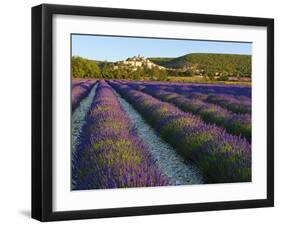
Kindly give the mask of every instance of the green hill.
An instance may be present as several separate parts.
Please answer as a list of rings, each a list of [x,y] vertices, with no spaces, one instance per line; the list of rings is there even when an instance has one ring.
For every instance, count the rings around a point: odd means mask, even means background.
[[[193,53],[182,56],[174,58],[167,58],[163,57],[155,58],[147,58],[157,64],[169,68],[188,70],[203,70],[205,74],[212,73],[226,73],[235,75],[246,76],[251,76],[251,55],[226,54]]]
[[[97,65],[101,70],[105,65],[109,65],[113,64],[113,62],[107,61],[93,60],[88,60],[95,63],[96,65],[97,63]]]

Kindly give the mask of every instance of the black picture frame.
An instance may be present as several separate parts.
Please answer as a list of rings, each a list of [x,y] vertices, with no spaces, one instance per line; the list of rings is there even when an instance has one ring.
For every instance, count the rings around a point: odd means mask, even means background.
[[[92,7],[57,5],[43,4],[32,8],[32,218],[42,221],[71,220],[76,219],[115,217],[141,215],[203,211],[237,209],[247,208],[268,207],[274,206],[274,20],[266,18],[240,17],[234,16],[208,15],[172,12],[150,11],[126,9]],[[206,23],[230,25],[237,25],[260,26],[267,28],[267,198],[254,200],[217,202],[186,204],[173,204],[169,205],[119,208],[54,212],[52,209],[52,117],[53,106],[52,101],[53,95],[52,88],[52,20],[54,14],[108,17],[155,20]]]

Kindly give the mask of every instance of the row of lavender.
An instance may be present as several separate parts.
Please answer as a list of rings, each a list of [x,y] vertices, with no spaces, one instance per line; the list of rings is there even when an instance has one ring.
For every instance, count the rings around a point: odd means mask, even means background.
[[[88,79],[78,78],[73,79],[75,78],[73,78],[71,82],[71,84],[72,88],[73,88],[78,85],[83,83],[84,82],[88,81]]]
[[[249,113],[242,114],[238,113],[235,113],[215,104],[206,102],[198,98],[190,98],[185,95],[180,94],[176,91],[166,91],[166,89],[161,86],[153,85],[141,85],[134,82],[123,82],[123,84],[127,84],[138,90],[142,91],[151,95],[163,101],[169,102],[175,105],[185,112],[189,112],[199,116],[207,123],[213,123],[226,129],[230,133],[236,135],[245,137],[249,141],[251,141],[251,114]]]
[[[251,98],[251,87],[249,86],[241,85],[215,84],[193,83],[186,83],[170,82],[148,81],[135,81],[133,82],[145,85],[155,85],[164,87],[171,88],[181,89],[189,92],[190,93],[214,94],[221,94],[225,95],[225,94],[234,96],[238,98],[239,99],[244,99]]]
[[[72,81],[72,89],[71,93],[72,97],[71,99],[72,103],[72,111],[76,109],[82,99],[86,97],[96,82],[96,80],[88,80],[80,79],[76,79]]]
[[[198,117],[192,114],[182,111],[174,105],[161,101],[143,92],[136,90],[130,86],[112,81],[109,83],[140,112],[149,124],[153,126],[163,139],[174,146],[177,150],[185,159],[192,160],[202,171],[207,183],[236,182],[251,181],[251,144],[245,139],[228,133],[223,129],[213,124],[207,124]]]
[[[168,91],[172,91],[180,93],[189,98],[195,99],[199,99],[205,102],[210,103],[216,104],[231,111],[235,113],[251,113],[251,98],[244,96],[237,95],[237,96],[229,94],[222,94],[224,93],[218,94],[210,93],[206,94],[206,93],[195,92],[190,92],[187,90],[183,88],[177,87],[179,88],[174,88],[170,87],[172,88],[168,88],[167,87]]]
[[[212,87],[205,85],[197,86],[189,84],[179,84],[169,83],[169,84],[162,82],[158,83],[154,82],[138,82],[136,81],[132,83],[145,87],[150,86],[148,87],[160,88],[167,91],[176,92],[185,96],[189,98],[195,99],[199,99],[205,102],[210,103],[216,104],[231,111],[235,113],[251,113],[251,88],[242,86],[243,87],[235,86],[236,87],[228,86],[220,86],[218,87],[213,85]]]
[[[87,115],[86,122],[80,138],[80,143],[73,157],[72,182],[72,189],[77,190],[85,189],[106,188],[140,187],[168,185],[169,182],[165,175],[157,168],[148,148],[138,136],[130,119],[120,105],[117,98],[112,89],[106,82],[100,81],[96,90],[96,95],[92,103],[90,110]]]

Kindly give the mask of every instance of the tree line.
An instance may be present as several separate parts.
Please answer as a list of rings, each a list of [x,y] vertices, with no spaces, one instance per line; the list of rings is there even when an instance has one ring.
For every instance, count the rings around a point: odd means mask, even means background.
[[[115,64],[103,62],[104,63],[100,64],[98,62],[77,56],[73,56],[71,62],[71,67],[72,77],[77,78],[88,78],[111,79],[122,79],[145,80],[147,79],[152,80],[161,80],[159,81],[167,80],[168,74],[166,70],[160,69],[156,67],[150,68],[144,67],[140,67],[134,68],[128,65],[123,67],[121,66],[115,67]]]

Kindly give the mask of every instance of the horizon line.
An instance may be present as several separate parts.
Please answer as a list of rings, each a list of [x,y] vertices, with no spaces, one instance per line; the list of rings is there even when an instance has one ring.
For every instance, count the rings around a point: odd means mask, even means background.
[[[205,52],[194,52],[190,53],[183,55],[172,57],[165,56],[149,57],[145,57],[141,55],[140,56],[140,57],[144,57],[145,59],[154,58],[177,58],[185,56],[192,54],[209,54],[226,55],[235,55],[248,56],[252,56],[252,54],[246,54],[232,53],[228,53],[212,52],[213,53]],[[140,55],[138,53],[137,55],[129,56],[125,58],[120,59],[116,61],[112,61],[105,59],[103,60],[99,59],[95,59],[86,57],[79,55],[71,55],[71,57],[81,57],[88,60],[101,61],[116,62],[133,57]]]

